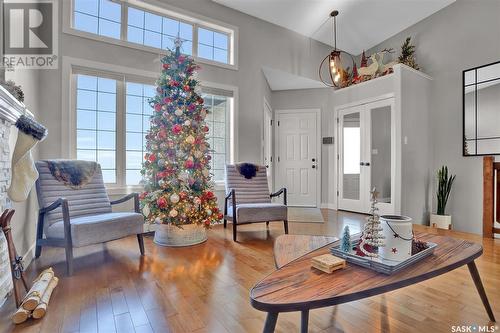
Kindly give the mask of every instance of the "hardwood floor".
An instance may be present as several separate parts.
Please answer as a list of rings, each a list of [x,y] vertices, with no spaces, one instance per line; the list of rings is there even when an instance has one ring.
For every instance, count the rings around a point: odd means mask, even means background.
[[[119,332],[221,332],[261,332],[266,314],[251,308],[249,300],[249,289],[258,281],[275,269],[272,251],[274,238],[283,233],[283,223],[271,223],[267,231],[265,224],[242,225],[238,230],[238,244],[232,241],[231,227],[225,230],[221,225],[213,228],[206,243],[188,248],[165,248],[154,245],[151,237],[145,237],[146,257],[140,257],[136,237],[75,250],[75,274],[71,277],[65,277],[64,254],[63,249],[44,249],[41,258],[33,262],[27,272],[30,280],[45,267],[52,266],[61,280],[53,295],[45,318],[15,326],[9,320],[14,308],[12,296],[0,310],[0,333],[9,332]],[[488,318],[467,268],[463,267],[452,272],[428,281],[383,295],[324,309],[311,310],[308,332],[451,332],[451,325],[488,325]],[[496,317],[500,317],[500,240],[485,239],[469,234],[453,233],[459,237],[483,243],[484,253],[476,262]],[[365,219],[362,215],[324,211],[326,223],[290,223],[290,234],[319,234],[339,236],[344,225],[349,225],[352,232],[358,232]],[[299,332],[300,313],[284,313],[278,319],[277,332]],[[447,230],[433,231],[445,235]]]

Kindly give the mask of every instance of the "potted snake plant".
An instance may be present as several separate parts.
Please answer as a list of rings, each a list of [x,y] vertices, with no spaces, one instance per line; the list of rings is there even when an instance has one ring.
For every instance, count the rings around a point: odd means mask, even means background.
[[[451,229],[451,215],[446,215],[446,207],[447,203],[456,175],[449,175],[447,166],[442,166],[437,172],[437,176],[438,186],[436,195],[437,199],[437,210],[436,214],[431,214],[430,222],[431,226],[443,229]]]

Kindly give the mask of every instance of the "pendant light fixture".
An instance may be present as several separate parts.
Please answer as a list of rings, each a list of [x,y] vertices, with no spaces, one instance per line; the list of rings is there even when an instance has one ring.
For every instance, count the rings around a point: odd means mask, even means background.
[[[334,9],[330,14],[330,18],[332,21],[332,28],[334,49],[321,61],[319,68],[319,78],[328,87],[340,88],[350,79],[352,75],[348,70],[352,71],[354,64],[354,57],[349,53],[337,48],[336,41],[336,18],[340,12]],[[343,58],[351,59],[352,65],[344,69],[342,61]],[[325,71],[328,71],[328,79],[323,77]],[[326,63],[328,68],[324,69]]]

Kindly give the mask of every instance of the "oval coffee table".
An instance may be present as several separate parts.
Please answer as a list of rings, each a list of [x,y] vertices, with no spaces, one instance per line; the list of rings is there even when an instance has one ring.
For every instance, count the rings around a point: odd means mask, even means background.
[[[432,278],[451,271],[466,264],[491,321],[496,321],[489,303],[476,266],[474,260],[483,253],[482,245],[455,238],[415,232],[418,239],[433,242],[437,244],[434,254],[420,261],[414,265],[392,275],[385,275],[360,266],[348,263],[347,267],[330,274],[323,273],[311,267],[311,258],[329,252],[330,247],[339,241],[334,237],[294,235],[284,235],[277,238],[274,248],[277,270],[255,285],[250,292],[251,303],[254,308],[263,311],[268,312],[263,332],[274,332],[279,312],[301,311],[301,332],[307,332],[308,326],[309,310],[353,301],[388,292]]]

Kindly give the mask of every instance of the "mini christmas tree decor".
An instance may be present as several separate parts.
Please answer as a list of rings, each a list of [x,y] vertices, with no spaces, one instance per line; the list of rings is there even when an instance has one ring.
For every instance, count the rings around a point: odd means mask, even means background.
[[[365,54],[365,52],[363,49],[362,56],[360,66],[360,68],[367,67],[367,62],[368,60]]]
[[[341,250],[344,252],[351,252],[352,248],[352,244],[350,235],[350,231],[349,226],[345,226],[343,233],[341,246]]]
[[[365,255],[369,257],[378,257],[378,247],[384,246],[384,237],[381,233],[382,229],[381,224],[379,218],[377,204],[378,203],[377,199],[378,193],[374,187],[371,193],[371,204],[370,215],[367,219],[367,222],[364,226],[363,232],[359,246],[359,250]]]
[[[416,63],[415,54],[415,46],[411,44],[411,37],[407,37],[404,43],[402,44],[401,49],[401,54],[398,59],[399,62],[415,69],[418,70],[420,69],[418,64]]]
[[[155,112],[151,118],[151,126],[146,136],[146,150],[142,173],[145,180],[145,192],[141,194],[141,203],[142,211],[148,222],[169,224],[181,227],[186,224],[198,224],[207,227],[222,218],[217,206],[217,200],[211,189],[213,185],[210,172],[210,146],[207,140],[208,127],[205,121],[208,111],[204,108],[203,99],[197,92],[198,82],[193,76],[198,68],[193,59],[180,53],[180,39],[175,39],[176,48],[175,52],[168,51],[162,61],[162,71],[157,83],[157,92],[155,97],[149,100]]]

